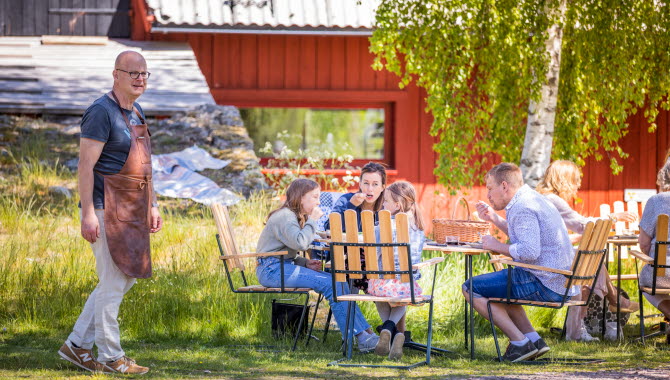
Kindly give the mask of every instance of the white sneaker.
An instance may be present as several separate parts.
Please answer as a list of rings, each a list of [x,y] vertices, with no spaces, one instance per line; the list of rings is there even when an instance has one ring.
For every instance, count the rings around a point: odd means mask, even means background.
[[[617,339],[617,330],[616,321],[610,321],[606,323],[606,328],[605,333],[603,336],[604,339],[610,341],[616,341]],[[622,326],[619,326],[619,339],[623,339],[624,337]]]
[[[374,334],[370,334],[365,337],[366,338],[356,339],[358,340],[358,344],[357,344],[359,352],[367,352],[371,351],[375,349],[379,340],[379,336],[378,336]]]
[[[575,339],[574,340],[575,341],[584,342],[599,341],[599,338],[591,336],[588,332],[583,324],[581,325],[579,332],[579,338]],[[573,340],[573,339],[566,338],[566,340]]]

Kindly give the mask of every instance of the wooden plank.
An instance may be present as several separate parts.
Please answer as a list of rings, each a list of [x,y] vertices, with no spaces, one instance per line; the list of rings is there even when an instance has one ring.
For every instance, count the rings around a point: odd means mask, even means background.
[[[284,76],[285,74],[284,83],[284,88],[291,89],[296,89],[300,88],[299,85],[300,70],[299,72],[300,64],[299,60],[300,54],[300,36],[282,36],[286,40],[284,61],[285,59]]]
[[[72,14],[71,22],[73,27],[73,35],[82,36],[84,35],[84,20],[86,16],[85,13],[78,12]],[[72,0],[73,8],[82,8],[85,0]]]
[[[369,42],[367,38],[360,38],[359,49],[360,73],[358,89],[373,90],[375,89],[375,71],[371,68],[374,61],[374,56],[369,50]]]
[[[403,213],[399,213],[395,215],[396,227],[396,239],[397,243],[410,243],[409,226],[407,214]],[[397,247],[400,270],[405,271],[410,269],[408,262],[408,257],[410,257],[410,250],[406,247]],[[401,281],[404,283],[409,283],[413,278],[407,274],[401,274]]]
[[[341,214],[334,212],[329,215],[331,238],[331,242],[343,242],[342,225]],[[345,265],[344,246],[332,245],[333,253],[333,258],[332,262],[335,270],[345,270]],[[336,282],[346,282],[346,274],[342,273],[336,273],[335,278]]]
[[[257,35],[257,58],[256,65],[257,69],[256,72],[257,88],[261,89],[265,89],[269,88],[269,79],[273,74],[274,70],[272,66],[274,59],[270,54],[270,36],[266,35]]]
[[[48,34],[53,35],[57,35],[61,34],[61,15],[59,14],[48,13]],[[55,8],[60,6],[60,0],[49,0],[49,5],[48,3],[49,8]]]
[[[316,88],[316,36],[300,36],[299,63],[298,68],[300,73],[298,86],[302,89],[312,89]]]
[[[24,21],[23,16],[23,6],[13,6],[10,4],[8,4],[7,11],[7,15],[6,22],[7,20],[6,28],[5,26],[7,35],[12,35],[14,36],[23,35],[23,25]]]
[[[74,35],[74,25],[71,23],[73,15],[69,14],[60,14],[60,20],[59,33],[57,34],[64,35]],[[72,0],[60,0],[60,6],[64,8],[72,8]]]
[[[226,69],[227,69],[228,77],[226,82],[228,83],[227,88],[241,88],[241,67],[240,69],[242,50],[243,48],[240,42],[240,35],[228,35],[228,41],[227,52],[229,57]],[[211,70],[216,70],[217,66],[213,66]]]
[[[42,45],[91,45],[102,46],[107,45],[109,41],[108,37],[102,36],[70,36],[50,35],[46,35],[41,37]],[[113,52],[109,52],[108,55],[116,56],[119,53]],[[100,59],[100,57],[96,57],[96,61]],[[87,52],[83,52],[84,55]],[[73,55],[67,55],[71,57]]]
[[[321,89],[329,89],[331,82],[331,57],[332,53],[331,49],[331,38],[327,36],[318,36],[316,39],[316,88]]]
[[[86,9],[86,13],[83,17],[83,34],[86,36],[94,36],[98,35],[97,32],[98,19],[97,15],[98,11],[105,10],[104,8],[98,9],[93,8],[100,1],[96,0],[84,0],[84,8]],[[112,13],[115,12],[115,9],[111,9]],[[103,6],[100,3],[99,6]],[[106,10],[109,11],[109,9]]]
[[[371,210],[366,210],[361,213],[363,240],[364,243],[376,243],[376,238],[374,228],[374,214]],[[365,254],[366,270],[371,271],[375,271],[379,270],[377,254],[377,249],[374,247],[365,247],[364,250]],[[370,279],[375,278],[375,279],[380,278],[380,275],[370,274],[366,276]]]
[[[215,64],[208,73],[212,81],[212,86],[216,88],[227,88],[228,83],[223,80],[228,77],[225,73],[228,69],[226,62],[228,60],[228,56],[226,46],[228,40],[228,36],[221,34],[215,34],[212,38],[212,60]]]
[[[345,61],[347,64],[345,67],[345,89],[360,89],[360,78],[361,74],[360,59],[360,53],[359,46],[360,40],[356,38],[345,38]]]
[[[268,66],[271,74],[268,79],[268,87],[271,89],[281,89],[285,88],[284,79],[285,65],[286,45],[285,47],[286,40],[284,36],[274,35],[270,37],[270,54],[271,60],[263,64]]]
[[[330,70],[331,76],[329,89],[340,90],[345,88],[345,67],[347,66],[346,55],[345,37],[338,37],[340,36],[331,38],[331,53]]]
[[[393,233],[390,212],[387,210],[380,210],[378,214],[380,233],[380,243],[393,243]],[[394,271],[395,269],[394,251],[392,247],[382,247],[382,270],[387,271]],[[391,274],[387,274],[382,277],[385,279],[394,279],[395,275]]]
[[[42,35],[49,34],[48,23],[48,6],[49,0],[36,0],[34,8],[35,26],[35,35]]]
[[[240,41],[241,46],[240,57],[240,88],[257,88],[258,57],[257,54],[257,36],[250,34],[240,34]]]
[[[656,241],[668,241],[668,230],[669,218],[667,214],[662,214],[658,216],[656,231]],[[666,265],[667,253],[668,246],[665,244],[658,244],[657,256],[658,254],[657,263],[659,265]],[[665,277],[666,269],[664,268],[657,268],[657,277]]]
[[[358,243],[358,223],[356,210],[346,210],[344,214],[345,220],[346,242],[351,243]],[[360,247],[352,246],[348,246],[346,250],[349,270],[358,271],[362,271],[361,266]],[[363,275],[359,274],[350,274],[349,279],[359,279],[363,278]]]

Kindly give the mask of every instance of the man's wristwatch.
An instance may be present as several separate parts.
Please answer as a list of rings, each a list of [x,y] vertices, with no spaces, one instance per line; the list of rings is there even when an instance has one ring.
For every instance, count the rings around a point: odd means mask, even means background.
[[[159,206],[157,202],[153,202],[152,201],[151,206],[154,207],[158,208]]]

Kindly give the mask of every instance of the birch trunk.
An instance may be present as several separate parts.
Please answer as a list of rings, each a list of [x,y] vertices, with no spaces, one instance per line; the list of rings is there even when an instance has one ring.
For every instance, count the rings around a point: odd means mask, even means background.
[[[525,183],[534,188],[543,175],[550,162],[554,131],[558,91],[562,37],[562,25],[554,24],[549,30],[549,35],[546,44],[546,51],[550,58],[550,63],[541,92],[541,98],[539,102],[530,101],[528,112],[527,126],[520,165]],[[565,0],[561,0],[560,16],[561,24],[565,14]]]

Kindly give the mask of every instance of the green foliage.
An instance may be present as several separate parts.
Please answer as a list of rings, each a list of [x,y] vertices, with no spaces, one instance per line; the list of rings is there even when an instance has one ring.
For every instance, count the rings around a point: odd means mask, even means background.
[[[440,154],[435,171],[440,181],[451,189],[473,185],[493,152],[505,161],[519,162],[524,139],[529,99],[539,100],[541,82],[535,79],[545,77],[550,62],[545,47],[548,27],[557,23],[563,26],[562,55],[553,157],[574,160],[581,164],[590,155],[601,158],[600,147],[606,151],[615,174],[621,170],[620,159],[628,156],[616,142],[627,133],[629,116],[645,105],[645,116],[654,131],[659,107],[669,108],[666,96],[670,91],[670,79],[667,74],[670,61],[670,7],[667,3],[631,0],[603,1],[584,0],[568,1],[562,24],[559,9],[562,1],[519,0],[386,0],[377,11],[377,27],[371,39],[371,51],[376,55],[374,68],[387,69],[401,77],[401,87],[414,81],[428,92],[427,105],[435,120],[430,133],[440,138],[434,149]]]
[[[314,145],[328,145],[328,149],[339,155],[350,154],[357,158],[379,159],[383,158],[384,148],[383,126],[384,122],[384,111],[380,109],[321,109],[299,108],[243,108],[239,111],[251,138],[253,139],[257,154],[263,157],[272,156],[272,152],[262,149],[268,142],[272,144],[275,152],[281,151],[281,146],[285,145],[292,150],[305,149]],[[293,138],[275,139],[282,131],[286,131]]]
[[[323,190],[344,192],[358,181],[358,177],[352,175],[349,171],[355,169],[350,165],[353,160],[353,156],[349,154],[340,154],[331,148],[331,144],[316,142],[307,147],[295,150],[290,148],[291,142],[300,139],[300,135],[293,135],[285,131],[278,133],[275,140],[282,142],[282,148],[278,153],[274,151],[271,143],[267,141],[261,152],[272,156],[267,165],[267,169],[283,169],[279,171],[266,173],[268,181],[281,196],[293,180],[304,177],[312,179],[320,183]],[[332,169],[343,169],[347,171],[345,176],[338,178],[334,175],[324,172],[325,168]],[[339,146],[347,152],[348,145],[344,143]]]

